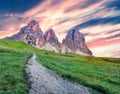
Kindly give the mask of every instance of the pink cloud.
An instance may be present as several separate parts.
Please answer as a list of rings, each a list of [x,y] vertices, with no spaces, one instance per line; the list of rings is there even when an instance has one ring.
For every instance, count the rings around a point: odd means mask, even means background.
[[[64,38],[68,30],[77,25],[81,23],[83,23],[91,19],[98,18],[100,17],[103,18],[107,16],[115,15],[113,13],[114,9],[112,8],[108,9],[104,9],[104,6],[102,6],[104,3],[108,1],[109,0],[96,0],[99,1],[92,4],[92,3],[87,5],[86,1],[91,1],[89,0],[44,0],[41,4],[31,9],[26,12],[19,14],[7,14],[6,17],[8,18],[1,20],[2,25],[1,23],[2,28],[0,30],[0,38],[7,37],[5,36],[10,36],[18,32],[19,32],[20,28],[26,25],[30,20],[34,19],[38,21],[42,30],[43,30],[44,33],[49,27],[52,27],[61,42],[63,38]],[[83,29],[79,30],[84,34],[87,34],[87,36],[85,36],[88,47],[94,52],[98,50],[98,49],[103,53],[97,54],[94,55],[101,55],[105,53],[107,51],[104,51],[102,47],[105,47],[106,50],[108,45],[110,50],[113,49],[118,46],[120,38],[118,37],[113,38],[112,36],[113,36],[119,33],[120,31],[115,32],[114,30],[115,30],[120,28],[120,24],[112,25],[108,25],[108,24],[106,25],[96,25],[91,27],[87,27]],[[112,47],[113,44],[116,47]],[[108,33],[111,31],[113,33]],[[65,11],[68,10],[69,8],[69,11]],[[18,19],[21,18],[21,20]],[[112,55],[113,54],[109,55],[112,56]]]

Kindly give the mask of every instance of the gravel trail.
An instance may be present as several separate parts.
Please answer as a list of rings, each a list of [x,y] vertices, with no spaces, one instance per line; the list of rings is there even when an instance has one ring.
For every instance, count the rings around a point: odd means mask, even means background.
[[[29,91],[29,94],[90,94],[92,93],[88,92],[87,88],[77,84],[72,83],[66,80],[64,80],[60,77],[58,76],[50,70],[46,68],[39,63],[34,59],[36,59],[36,55],[34,55],[28,60],[25,71],[29,78],[27,79],[29,83],[30,81],[31,83],[31,87]]]

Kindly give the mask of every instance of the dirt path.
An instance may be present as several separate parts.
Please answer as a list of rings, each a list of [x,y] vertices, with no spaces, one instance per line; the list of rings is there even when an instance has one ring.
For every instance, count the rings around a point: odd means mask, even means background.
[[[59,77],[50,70],[46,68],[39,63],[34,59],[36,59],[36,55],[33,55],[28,61],[26,67],[25,72],[26,70],[26,73],[29,77],[29,82],[32,82],[31,87],[30,91],[29,89],[29,94],[90,94],[87,89],[87,88],[84,87],[80,85],[71,83],[71,82],[66,81],[68,80],[63,80],[63,79]]]

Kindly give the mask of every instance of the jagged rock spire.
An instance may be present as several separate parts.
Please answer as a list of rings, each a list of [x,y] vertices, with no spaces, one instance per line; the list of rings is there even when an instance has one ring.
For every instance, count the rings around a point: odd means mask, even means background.
[[[81,54],[85,55],[84,54],[88,55],[92,55],[92,53],[88,48],[86,44],[85,39],[83,35],[83,34],[78,31],[74,30],[76,29],[71,29],[67,34],[65,38],[62,43],[67,47],[68,47],[69,50],[70,48],[71,53],[76,53]]]
[[[57,45],[59,45],[59,42],[57,37],[54,31],[52,31],[54,30],[50,28],[45,32],[44,36],[45,42],[48,42],[54,46]]]
[[[57,52],[66,53],[66,52],[71,53],[83,55],[92,55],[92,53],[88,48],[86,44],[85,39],[82,33],[81,33],[77,30],[73,29],[69,30],[65,38],[66,39],[63,39],[62,43],[59,42],[57,37],[53,29],[49,28],[45,33],[43,36],[43,33],[40,27],[38,22],[34,20],[32,20],[27,24],[28,25],[20,29],[20,32],[10,37],[8,37],[5,39],[19,40],[32,45],[39,47],[39,48],[48,50]]]

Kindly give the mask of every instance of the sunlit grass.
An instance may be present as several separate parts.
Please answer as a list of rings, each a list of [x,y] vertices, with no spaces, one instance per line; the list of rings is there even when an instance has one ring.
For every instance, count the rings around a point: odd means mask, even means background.
[[[5,51],[7,52],[3,51],[5,52],[0,51],[0,94],[27,94],[27,86],[25,84],[25,80],[23,75],[24,75],[23,73],[25,65],[26,59],[27,59],[29,55],[27,54],[21,53],[17,53],[10,51]]]
[[[119,90],[120,86],[120,59],[106,58],[88,57],[84,56],[72,55],[64,55],[60,54],[58,55],[50,53],[46,55],[39,54],[38,57],[39,62],[43,64],[45,66],[52,70],[56,73],[60,75],[60,76],[65,78],[71,81],[79,83],[93,89],[94,90],[99,91],[95,94],[101,93],[108,94],[120,94]],[[93,93],[95,93],[94,91]]]
[[[90,88],[93,92],[94,93],[99,94],[97,93],[112,94],[120,94],[119,90],[120,86],[120,58],[107,58],[89,57],[71,54],[60,54],[53,52],[44,50],[40,50],[32,46],[25,44],[26,43],[16,41],[0,40],[0,94],[26,94],[27,92],[27,87],[24,82],[23,71],[26,63],[25,62],[30,55],[35,53],[37,56],[37,60],[42,64],[48,68],[52,70],[59,75],[64,78],[70,80],[70,81],[79,83]]]

